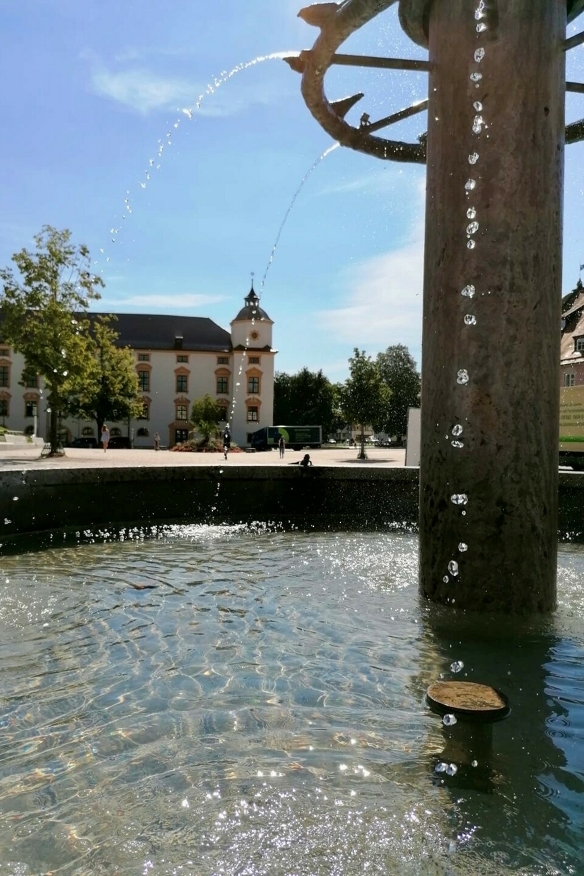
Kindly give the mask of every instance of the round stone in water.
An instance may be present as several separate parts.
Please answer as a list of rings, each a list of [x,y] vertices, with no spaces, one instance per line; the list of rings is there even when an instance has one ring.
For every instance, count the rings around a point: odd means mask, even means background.
[[[462,295],[466,297],[473,298],[475,294],[476,290],[474,285],[470,284],[467,284],[463,289],[461,293]]]
[[[451,431],[452,435],[456,436],[460,436],[463,432],[463,428],[460,424],[456,424],[452,429]]]
[[[483,48],[479,48],[475,50],[474,55],[474,59],[477,63],[481,62],[485,55],[485,49]]]
[[[446,774],[450,776],[454,776],[457,772],[457,766],[452,763],[448,765],[446,770]]]
[[[452,663],[451,662],[450,668],[451,672],[455,673],[459,673],[464,668],[464,664],[463,661],[459,660]]]
[[[474,82],[479,82],[483,77],[481,73],[477,72],[474,72],[470,74],[470,80]]]
[[[456,724],[457,722],[456,715],[450,713],[443,716],[443,724],[446,726],[452,726]]]
[[[479,154],[475,152],[474,152],[470,154],[469,153],[468,160],[469,164],[474,165],[476,164],[479,158]]]
[[[468,191],[473,191],[476,186],[476,180],[472,179],[468,179],[465,184],[465,189]]]
[[[483,106],[481,102],[476,100],[473,104],[473,109],[474,107],[475,111],[480,112],[483,110]]]
[[[472,325],[476,325],[476,317],[472,314],[465,314],[464,319],[465,326],[466,325],[470,326]]]
[[[457,383],[461,385],[466,385],[469,381],[469,375],[467,369],[460,369],[457,373]]]
[[[476,242],[473,240],[468,240],[467,243],[467,248],[470,249],[474,249],[476,245]]]
[[[467,227],[466,231],[468,235],[471,235],[476,234],[479,228],[479,223],[476,221],[472,221]]]

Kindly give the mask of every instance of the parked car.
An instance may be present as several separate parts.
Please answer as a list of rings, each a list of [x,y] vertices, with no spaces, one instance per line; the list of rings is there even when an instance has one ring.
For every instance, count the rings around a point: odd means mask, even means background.
[[[77,437],[70,441],[68,447],[86,448],[90,448],[94,449],[98,446],[96,438],[91,437]]]
[[[112,436],[110,438],[108,447],[111,449],[131,449],[131,442],[129,437],[123,436]]]

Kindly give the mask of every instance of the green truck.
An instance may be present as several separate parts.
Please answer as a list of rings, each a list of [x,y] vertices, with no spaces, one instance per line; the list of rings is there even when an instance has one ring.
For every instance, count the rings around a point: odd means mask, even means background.
[[[560,388],[560,415],[559,458],[560,465],[569,466],[576,470],[584,470],[584,385]]]
[[[278,446],[280,437],[284,438],[287,448],[297,450],[305,448],[319,448],[322,444],[322,426],[273,426],[262,428],[253,433],[250,441],[251,447],[257,451],[264,451]]]

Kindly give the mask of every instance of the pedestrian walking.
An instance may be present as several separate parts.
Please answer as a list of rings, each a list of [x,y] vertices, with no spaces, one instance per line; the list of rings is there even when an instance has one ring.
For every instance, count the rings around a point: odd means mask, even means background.
[[[160,448],[160,436],[158,432],[155,432],[154,437],[154,448],[157,452]]]
[[[279,443],[278,441],[279,454],[280,458],[284,458],[285,450],[285,440],[283,436],[280,436]]]
[[[110,434],[109,430],[105,424],[103,424],[101,432],[101,441],[103,448],[105,454],[107,450],[110,438]]]

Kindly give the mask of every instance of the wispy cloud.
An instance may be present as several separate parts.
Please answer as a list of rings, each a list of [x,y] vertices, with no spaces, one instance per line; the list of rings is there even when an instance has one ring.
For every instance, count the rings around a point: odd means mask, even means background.
[[[137,309],[147,312],[155,312],[167,313],[171,311],[178,311],[183,312],[197,309],[205,305],[214,305],[222,301],[226,300],[225,296],[217,296],[194,293],[169,294],[151,294],[135,295],[124,297],[109,298],[105,296],[101,299],[100,308],[120,310],[124,308]]]
[[[156,73],[145,67],[136,67],[120,70],[109,70],[96,56],[84,55],[93,65],[91,84],[95,93],[121,104],[135,112],[146,114],[155,111],[183,108],[193,110],[198,114],[209,116],[231,116],[255,105],[266,105],[282,99],[281,87],[270,78],[264,76],[259,82],[256,77],[250,82],[238,80],[236,87],[226,87],[228,82],[243,70],[261,63],[263,59],[257,59],[239,65],[204,84],[179,77]]]

